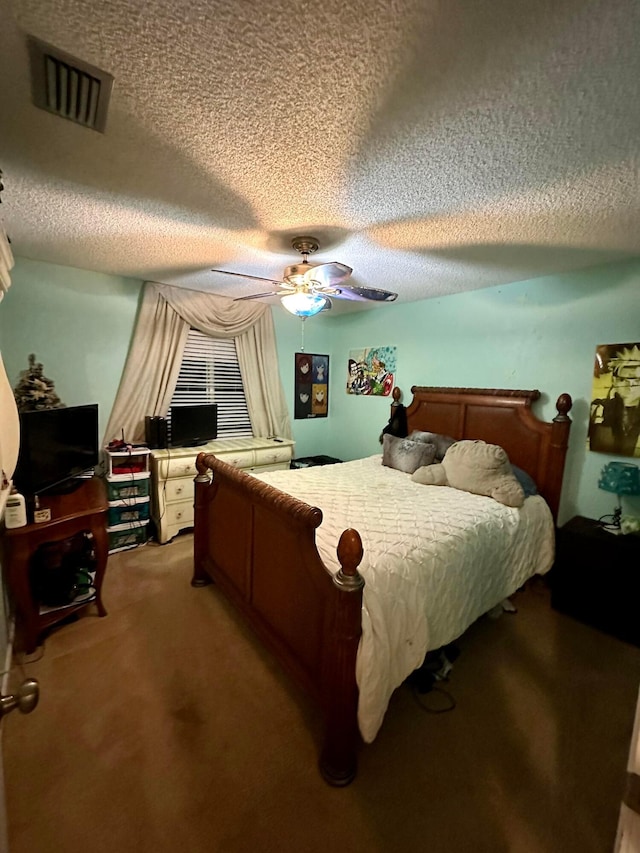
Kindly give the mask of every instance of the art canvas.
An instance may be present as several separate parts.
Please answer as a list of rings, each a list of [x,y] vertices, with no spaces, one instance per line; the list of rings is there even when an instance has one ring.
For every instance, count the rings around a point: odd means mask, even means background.
[[[600,345],[596,349],[589,423],[588,444],[589,450],[631,457],[640,457],[640,342]]]
[[[346,389],[348,394],[372,396],[389,396],[393,388],[396,369],[396,346],[381,346],[350,351],[347,369],[347,378]]]
[[[329,355],[302,353],[296,353],[295,358],[294,419],[301,419],[327,417],[328,413]]]

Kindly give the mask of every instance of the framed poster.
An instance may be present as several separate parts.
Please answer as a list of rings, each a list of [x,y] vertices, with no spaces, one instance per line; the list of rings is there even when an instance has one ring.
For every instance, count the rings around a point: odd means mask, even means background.
[[[305,353],[295,353],[295,384],[294,419],[301,419],[327,417],[328,407],[329,356],[325,355]]]
[[[396,370],[396,347],[375,347],[350,351],[347,369],[347,379],[346,390],[348,394],[375,396],[389,396],[394,386],[394,377]]]
[[[640,342],[602,345],[596,347],[589,421],[588,444],[589,450],[632,457],[640,457]]]

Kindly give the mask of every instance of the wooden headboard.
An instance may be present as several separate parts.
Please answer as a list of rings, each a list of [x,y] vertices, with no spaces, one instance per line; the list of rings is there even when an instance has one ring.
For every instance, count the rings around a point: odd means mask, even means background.
[[[456,439],[481,439],[488,443],[500,445],[505,449],[511,462],[531,475],[536,483],[540,494],[546,499],[555,519],[558,512],[571,419],[567,416],[573,403],[569,394],[561,394],[556,403],[557,414],[551,423],[538,420],[531,409],[531,404],[541,396],[538,390],[517,390],[412,386],[413,399],[406,411],[409,434],[413,430],[425,430],[450,436]],[[399,403],[400,389],[394,389],[394,406]]]

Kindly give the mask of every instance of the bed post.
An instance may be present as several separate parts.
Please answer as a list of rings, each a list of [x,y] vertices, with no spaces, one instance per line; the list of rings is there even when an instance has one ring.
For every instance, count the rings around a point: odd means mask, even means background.
[[[362,591],[364,586],[364,580],[357,570],[363,555],[363,548],[360,536],[355,529],[347,529],[342,533],[337,550],[341,567],[332,580],[339,591],[333,621],[328,635],[329,641],[324,660],[323,691],[325,702],[325,738],[320,758],[320,770],[325,780],[333,786],[347,786],[356,775],[357,763],[356,751],[359,739],[357,717],[358,691],[355,676],[356,655],[361,634]]]
[[[207,534],[209,527],[207,520],[207,511],[208,499],[212,496],[211,491],[214,487],[208,466],[205,461],[205,454],[201,452],[197,455],[196,466],[198,473],[194,480],[194,570],[191,585],[195,587],[205,586],[211,583],[211,578],[203,568],[207,553]]]
[[[551,480],[546,483],[546,499],[555,520],[557,520],[562,484],[565,459],[567,451],[569,434],[571,426],[571,421],[568,414],[572,406],[572,397],[567,393],[563,393],[558,398],[556,404],[557,416],[552,420],[551,439],[549,451],[551,476]]]

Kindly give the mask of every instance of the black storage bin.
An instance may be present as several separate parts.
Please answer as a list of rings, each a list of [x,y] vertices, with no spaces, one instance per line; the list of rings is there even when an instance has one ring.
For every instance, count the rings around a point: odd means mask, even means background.
[[[292,460],[290,466],[292,469],[305,468],[315,466],[333,464],[342,462],[344,460],[326,455],[316,455],[318,456],[302,457]]]

